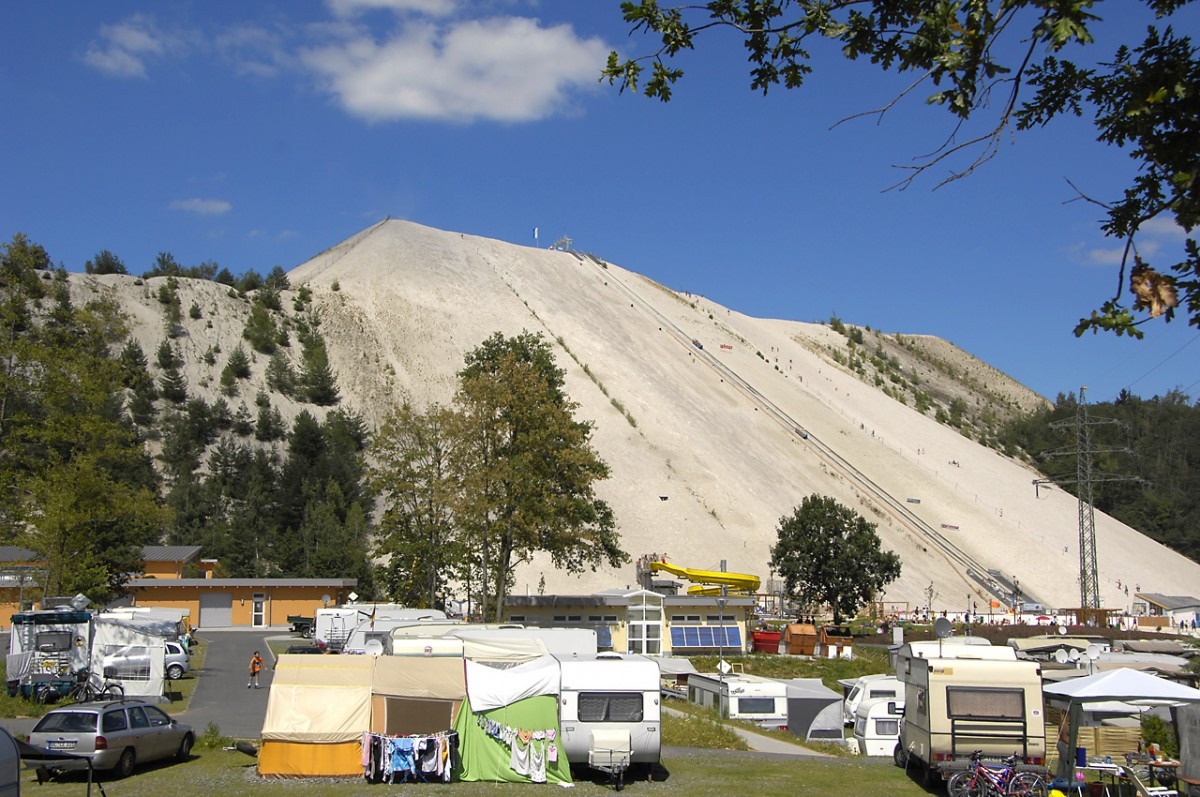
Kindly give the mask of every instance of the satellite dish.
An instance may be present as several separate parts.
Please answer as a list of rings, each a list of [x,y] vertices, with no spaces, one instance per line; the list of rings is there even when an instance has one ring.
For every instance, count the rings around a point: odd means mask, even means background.
[[[78,611],[82,610],[91,603],[90,599],[81,593],[79,593],[69,600],[69,604],[72,608]]]
[[[368,640],[367,640],[364,646],[364,651],[366,655],[379,656],[384,653],[384,646],[381,640],[373,638]]]
[[[1080,660],[1081,656],[1080,652],[1076,649],[1072,649],[1069,654],[1070,661],[1077,662]]]
[[[327,608],[332,599],[330,595],[326,593],[321,596],[321,601],[323,605]]]
[[[1067,652],[1064,648],[1059,648],[1054,652],[1053,657],[1056,662],[1060,664],[1064,664],[1070,659]]]
[[[722,659],[719,663],[717,668],[721,674],[728,674],[732,668],[730,664]]]
[[[939,639],[944,639],[951,636],[953,631],[952,623],[946,617],[940,617],[935,620],[934,627],[934,634]]]
[[[352,591],[347,596],[350,602],[354,602],[358,600],[358,594]]]
[[[1059,625],[1057,631],[1058,635],[1065,635],[1069,632],[1065,625]]]
[[[1093,661],[1099,658],[1101,651],[1100,647],[1098,645],[1093,643],[1088,645],[1086,649],[1086,655],[1088,659]]]

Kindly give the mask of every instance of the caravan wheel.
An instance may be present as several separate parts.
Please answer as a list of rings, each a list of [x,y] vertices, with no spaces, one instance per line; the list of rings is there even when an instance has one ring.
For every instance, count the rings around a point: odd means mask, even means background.
[[[904,749],[900,743],[897,743],[894,749],[893,757],[894,763],[896,766],[903,769],[907,767],[907,755]]]

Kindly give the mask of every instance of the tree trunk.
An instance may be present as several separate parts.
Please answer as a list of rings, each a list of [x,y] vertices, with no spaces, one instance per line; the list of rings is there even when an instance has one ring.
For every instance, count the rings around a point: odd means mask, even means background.
[[[512,531],[506,531],[502,538],[500,555],[496,569],[496,584],[494,614],[494,622],[499,623],[502,619],[503,608],[506,595],[507,575],[510,570],[513,544]]]

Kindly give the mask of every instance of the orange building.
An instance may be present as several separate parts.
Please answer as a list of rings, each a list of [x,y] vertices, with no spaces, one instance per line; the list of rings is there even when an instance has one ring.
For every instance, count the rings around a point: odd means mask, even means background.
[[[206,628],[240,626],[261,627],[286,625],[289,614],[311,617],[317,608],[344,603],[357,583],[356,579],[278,578],[148,578],[131,579],[126,585],[135,606],[169,607],[188,610],[192,626]]]
[[[289,614],[311,617],[318,607],[344,603],[357,583],[355,579],[289,579],[285,578],[235,579],[216,577],[217,559],[199,559],[200,546],[143,546],[143,575],[126,583],[132,605],[187,609],[192,626],[219,627],[239,626],[258,627],[286,625]],[[44,564],[36,561],[37,554],[30,550],[13,546],[0,546],[0,626],[10,627],[12,615],[41,600],[41,586],[45,576]]]

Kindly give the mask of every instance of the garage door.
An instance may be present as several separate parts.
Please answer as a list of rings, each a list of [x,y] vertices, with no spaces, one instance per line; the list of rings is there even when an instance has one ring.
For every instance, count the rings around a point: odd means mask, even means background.
[[[232,626],[232,592],[203,592],[200,596],[200,616],[198,625],[205,628],[222,627]]]

